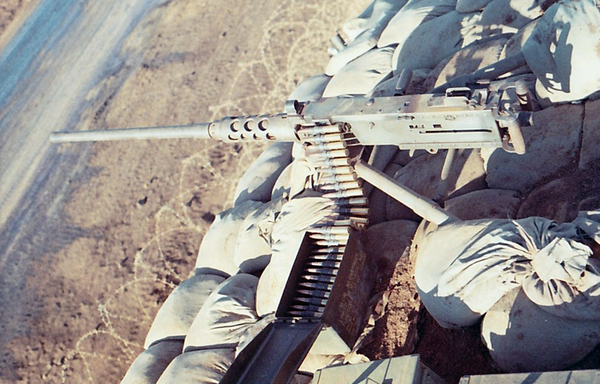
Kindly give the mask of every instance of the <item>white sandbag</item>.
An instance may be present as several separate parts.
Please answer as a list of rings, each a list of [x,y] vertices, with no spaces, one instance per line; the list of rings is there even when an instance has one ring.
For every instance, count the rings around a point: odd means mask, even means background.
[[[531,34],[535,29],[538,23],[541,18],[537,18],[529,23],[523,27],[509,39],[504,48],[500,56],[500,60],[513,56],[521,52],[521,50],[525,42],[530,38]]]
[[[234,206],[250,200],[265,202],[269,201],[274,184],[282,171],[291,161],[291,157],[292,143],[282,142],[276,142],[264,151],[253,163],[241,178],[236,189],[234,196]]]
[[[591,238],[598,238],[600,233],[600,216],[596,213],[586,213],[572,223],[558,225],[552,221],[538,216],[519,220],[485,220],[451,223],[426,234],[420,241],[417,248],[415,277],[421,298],[427,309],[441,325],[450,327],[472,325],[497,301],[509,291],[522,285],[529,298],[546,311],[576,319],[589,319],[600,320],[597,311],[600,305],[598,284],[600,280],[599,264],[590,258],[592,251],[583,241],[582,233],[592,233]]]
[[[394,50],[391,46],[379,49],[374,49],[366,53],[348,64],[335,74],[327,86],[322,97],[333,97],[341,95],[360,95],[368,93],[380,82],[391,76],[392,70],[392,55]]]
[[[315,175],[316,171],[314,165],[309,162],[305,155],[295,158],[291,164],[284,170],[273,187],[272,200],[284,197],[283,198],[291,199],[304,192],[306,188],[311,186],[312,177]]]
[[[279,214],[282,206],[286,200],[280,199],[265,204],[255,211],[251,213],[244,219],[238,235],[234,256],[234,260],[240,270],[245,273],[256,273],[260,272],[268,265],[271,254],[271,235],[276,216]]]
[[[287,198],[290,194],[290,188],[292,169],[295,161],[293,160],[291,164],[286,167],[279,176],[274,185],[271,196],[271,200],[278,200],[283,198]]]
[[[226,278],[221,276],[206,274],[196,274],[178,285],[171,293],[159,310],[146,337],[145,344],[145,348],[149,348],[155,343],[164,339],[168,339],[179,338],[183,340],[196,316],[208,297]]]
[[[464,44],[466,45],[478,40],[508,33],[515,33],[533,20],[542,15],[543,11],[541,6],[537,0],[494,0],[487,4],[484,8],[479,21],[477,21],[475,28],[471,29],[465,36]]]
[[[456,7],[456,11],[463,13],[469,13],[481,10],[489,3],[493,0],[457,0]]]
[[[431,69],[425,68],[419,68],[417,69],[413,69],[410,83],[404,93],[406,95],[412,95],[425,93],[425,89],[423,88],[423,84],[431,72]],[[396,87],[401,74],[396,74],[395,76],[378,84],[368,95],[374,97],[384,97],[395,96],[397,91]]]
[[[456,0],[409,0],[401,10],[395,14],[381,34],[377,46],[382,47],[398,44],[402,45],[403,42],[407,40],[418,26],[430,20],[448,13],[454,10],[456,5]]]
[[[319,197],[306,197],[292,200],[283,206],[282,210],[275,223],[272,236],[272,253],[271,260],[261,276],[258,284],[256,302],[257,313],[261,317],[273,312],[277,309],[279,302],[299,248],[307,228],[332,213],[331,206],[331,200]]]
[[[157,384],[219,384],[228,369],[234,361],[234,348],[223,348],[191,351],[182,354],[173,360],[160,378]]]
[[[456,328],[475,324],[486,311],[508,291],[519,286],[524,277],[519,269],[521,263],[527,260],[522,254],[527,252],[520,243],[519,234],[514,232],[514,228],[507,220],[479,220],[453,223],[439,227],[437,230],[427,233],[417,245],[415,272],[415,279],[420,298],[429,312],[441,326],[448,328]]]
[[[557,316],[571,319],[600,321],[600,260],[591,257],[589,246],[576,242],[571,239],[555,239],[532,259],[533,269],[537,272],[524,282],[523,288],[529,298],[542,309]],[[579,237],[579,233],[584,233],[590,240],[600,244],[600,211],[579,212],[578,217],[571,223],[563,223],[554,231],[568,237]]]
[[[599,90],[600,86],[600,54],[597,43],[600,39],[600,11],[595,0],[569,0],[556,3],[548,9],[536,26],[529,39],[524,43],[522,50],[529,66],[538,79],[536,86],[538,97],[553,103],[580,100]]]
[[[458,51],[441,61],[431,72],[426,82],[426,87],[427,91],[446,83],[450,80],[456,77],[470,74],[480,69],[495,63],[499,58],[504,47],[508,40],[507,36],[501,36],[497,38],[474,43]]]
[[[451,12],[426,22],[422,24],[414,30],[406,40],[398,45],[395,51],[392,59],[394,67],[394,74],[399,73],[404,69],[427,68],[435,68],[442,60],[460,49],[464,46],[463,38],[469,31],[473,29],[480,17],[479,13],[462,14],[456,11]]]
[[[238,235],[245,219],[250,213],[254,212],[263,205],[263,203],[249,200],[222,212],[217,215],[201,242],[195,269],[202,271],[218,271],[228,276],[237,273],[238,266],[234,259]]]
[[[256,290],[258,278],[249,274],[238,274],[229,278],[219,285],[208,298],[191,325],[185,340],[184,351],[201,348],[230,346],[235,349],[244,333],[258,321],[255,309]]]
[[[183,352],[183,339],[180,340],[165,340],[153,345],[141,353],[135,360],[129,368],[126,374],[120,384],[155,384],[172,360]]]
[[[326,74],[332,76],[336,74],[345,66],[350,62],[366,53],[376,46],[382,32],[387,25],[389,21],[402,7],[406,2],[406,0],[375,0],[356,20],[346,23],[343,29],[347,36],[352,36],[352,40],[346,47],[331,58],[326,70]],[[359,30],[363,30],[358,34],[355,33]]]
[[[324,90],[332,77],[325,74],[320,74],[312,77],[301,82],[298,86],[290,95],[286,100],[311,101],[315,101],[319,100],[322,96]]]
[[[516,288],[501,299],[485,314],[482,326],[482,338],[495,362],[502,370],[510,372],[528,372],[551,371],[564,369],[577,362],[591,352],[600,341],[600,322],[570,320],[549,314],[530,301],[524,291]]]

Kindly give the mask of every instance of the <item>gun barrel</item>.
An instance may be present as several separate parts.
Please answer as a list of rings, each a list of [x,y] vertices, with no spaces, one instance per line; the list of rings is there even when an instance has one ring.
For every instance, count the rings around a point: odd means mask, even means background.
[[[201,123],[197,124],[176,126],[164,126],[137,128],[130,128],[86,131],[70,132],[53,132],[50,137],[51,142],[56,143],[79,142],[105,141],[128,140],[158,139],[181,138],[206,139],[211,138],[209,134],[209,127],[210,123]]]
[[[70,132],[53,132],[50,137],[52,143],[126,140],[161,139],[172,139],[176,138],[191,139],[214,139],[231,142],[246,141],[299,141],[296,135],[294,119],[285,114],[274,115],[230,117],[226,117],[220,120],[209,123],[198,123],[187,125],[146,127]]]

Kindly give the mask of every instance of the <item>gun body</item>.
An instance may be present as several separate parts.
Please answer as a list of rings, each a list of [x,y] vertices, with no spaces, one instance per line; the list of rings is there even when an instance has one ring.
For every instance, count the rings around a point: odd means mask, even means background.
[[[135,128],[99,131],[88,131],[69,133],[53,133],[50,139],[54,142],[173,138],[210,138],[231,142],[260,140],[273,141],[300,141],[303,127],[340,124],[343,131],[353,133],[362,145],[395,145],[402,149],[414,150],[423,149],[433,152],[442,149],[501,147],[510,152],[525,153],[525,148],[515,112],[500,109],[501,92],[490,93],[486,87],[472,88],[449,88],[445,94],[431,94],[385,97],[344,97],[328,98],[313,102],[303,102],[291,101],[286,104],[286,113],[272,115],[227,117],[214,122],[168,127]]]

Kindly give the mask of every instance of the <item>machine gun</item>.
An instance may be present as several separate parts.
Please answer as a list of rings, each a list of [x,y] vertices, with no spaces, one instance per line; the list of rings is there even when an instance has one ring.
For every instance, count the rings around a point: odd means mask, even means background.
[[[134,139],[185,138],[217,139],[229,142],[268,141],[293,141],[304,145],[322,177],[314,188],[333,201],[336,208],[336,215],[323,220],[308,229],[280,298],[275,321],[262,331],[240,354],[222,380],[221,384],[288,384],[317,338],[329,331],[329,342],[352,346],[360,334],[363,317],[360,312],[366,305],[370,292],[362,284],[374,275],[360,241],[360,231],[367,223],[368,203],[359,178],[382,190],[427,220],[440,224],[456,220],[434,202],[399,184],[361,159],[361,148],[379,145],[394,145],[410,151],[422,149],[434,153],[441,149],[448,149],[441,177],[443,181],[448,175],[456,149],[465,148],[499,148],[519,154],[526,153],[519,121],[526,121],[531,102],[526,86],[520,83],[492,93],[487,84],[447,89],[443,94],[402,95],[406,86],[406,76],[400,76],[396,97],[364,97],[360,96],[327,98],[312,102],[288,101],[282,114],[223,118],[219,121],[181,126],[122,129],[51,134],[52,142],[100,141]],[[515,91],[516,98],[505,97],[507,93]]]

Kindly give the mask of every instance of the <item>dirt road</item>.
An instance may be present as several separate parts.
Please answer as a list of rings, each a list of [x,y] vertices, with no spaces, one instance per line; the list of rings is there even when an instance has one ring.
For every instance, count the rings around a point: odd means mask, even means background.
[[[348,2],[277,0],[260,2],[165,0],[90,1],[82,0],[12,2],[14,10],[29,8],[16,16],[0,43],[0,162],[0,382],[117,382],[139,350],[154,313],[176,283],[184,279],[192,268],[199,243],[215,215],[228,204],[237,179],[261,148],[198,142],[173,141],[52,146],[47,141],[50,131],[186,123],[209,120],[221,115],[280,110],[287,94],[303,79],[321,72],[327,60],[327,41],[342,21],[360,12],[369,1],[353,0]]]

